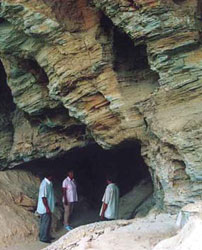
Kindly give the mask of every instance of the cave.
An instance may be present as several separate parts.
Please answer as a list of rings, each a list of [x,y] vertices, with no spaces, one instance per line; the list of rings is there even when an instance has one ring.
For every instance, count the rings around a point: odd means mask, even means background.
[[[3,112],[9,113],[15,109],[15,103],[14,105],[12,94],[10,89],[7,84],[7,75],[4,66],[0,59],[0,107],[1,105],[0,111]]]
[[[113,37],[112,51],[113,55],[113,68],[116,75],[117,80],[119,89],[125,101],[126,108],[135,105],[139,102],[144,100],[156,90],[159,88],[159,74],[151,69],[151,66],[150,66],[146,43],[142,43],[140,44],[133,41],[131,37],[118,28],[114,26]]]
[[[21,168],[27,171],[31,171],[34,175],[38,176],[42,179],[43,177],[43,173],[48,170],[54,177],[54,181],[60,194],[57,196],[61,198],[61,187],[63,179],[65,179],[68,169],[73,169],[77,185],[78,193],[80,198],[77,207],[78,213],[85,217],[82,221],[83,224],[100,220],[98,216],[102,198],[106,185],[106,174],[113,173],[116,177],[116,182],[120,191],[120,197],[124,196],[139,185],[151,184],[151,189],[150,191],[151,197],[153,192],[152,182],[148,167],[145,163],[141,155],[141,146],[138,141],[132,142],[128,141],[110,150],[104,150],[98,145],[94,143],[86,147],[73,149],[68,152],[64,155],[54,159],[45,159],[45,158],[22,164],[19,168]],[[147,197],[142,192],[142,198],[137,207],[143,203]],[[59,200],[59,206],[62,206],[61,200]],[[135,215],[135,207],[133,213]],[[93,216],[89,216],[90,213]]]
[[[114,33],[114,40],[113,38],[114,43],[113,45],[115,57],[114,66],[114,70],[118,72],[124,71],[128,71],[141,70],[148,69],[149,67],[147,56],[146,45],[143,44],[141,45],[134,46],[134,42],[129,37],[126,33],[122,33],[119,29],[115,28]]]
[[[174,3],[179,5],[180,4],[186,1],[187,0],[173,0]]]
[[[146,44],[142,44],[136,45],[130,37],[125,33],[124,33],[119,29],[115,27],[114,29],[113,40],[114,66],[114,70],[117,74],[119,83],[127,83],[132,85],[145,84],[146,80],[150,85],[153,85],[153,89],[157,87],[158,83],[159,75],[155,72],[151,70],[150,66],[148,61],[147,48]]]
[[[33,74],[37,81],[37,85],[38,84],[44,87],[47,87],[49,80],[47,75],[43,68],[37,63],[37,61],[29,59],[19,60],[19,67],[28,72],[32,74]]]
[[[196,16],[201,22],[202,18],[202,0],[198,0],[197,3],[197,7]]]

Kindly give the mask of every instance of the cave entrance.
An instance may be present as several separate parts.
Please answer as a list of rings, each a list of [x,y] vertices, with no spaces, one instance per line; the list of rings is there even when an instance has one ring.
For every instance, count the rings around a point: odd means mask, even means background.
[[[7,84],[7,77],[3,64],[0,59],[0,112],[4,112],[8,113],[14,110],[15,109],[15,105],[13,101],[13,97],[12,96],[11,91]]]
[[[142,41],[135,41],[127,34],[120,28],[115,26],[112,22],[107,16],[103,14],[100,23],[101,30],[99,35],[100,43],[102,44],[104,56],[104,60],[111,64],[114,71],[116,75],[118,86],[120,92],[123,97],[126,109],[139,102],[144,100],[156,90],[159,86],[159,74],[151,69],[147,48],[147,44]]]
[[[106,173],[115,173],[117,177],[117,185],[119,186],[121,199],[121,206],[127,206],[123,209],[127,210],[128,202],[134,202],[134,207],[130,205],[130,210],[126,217],[124,215],[125,211],[122,211],[122,215],[121,218],[130,218],[135,214],[137,209],[153,192],[151,176],[148,170],[148,166],[145,163],[141,155],[141,146],[139,142],[126,142],[111,150],[105,150],[96,144],[90,145],[84,148],[73,149],[67,153],[62,157],[51,160],[43,159],[24,164],[25,169],[31,169],[36,175],[43,176],[44,171],[50,170],[53,174],[60,188],[63,180],[64,179],[69,168],[73,169],[77,183],[80,200],[77,206],[79,212],[75,214],[75,221],[79,220],[78,224],[84,224],[99,220],[99,216],[98,215],[101,204],[102,197],[106,186]],[[82,215],[86,218],[81,219]],[[59,192],[62,192],[59,187]]]
[[[44,87],[47,87],[49,80],[47,75],[43,68],[34,60],[26,59],[19,61],[19,67],[35,76],[36,80],[37,80],[37,84],[38,84]]]
[[[159,77],[158,73],[154,72],[150,67],[148,59],[147,48],[146,44],[135,45],[132,39],[128,35],[117,28],[114,28],[113,39],[114,66],[114,69],[117,74],[119,83],[125,85],[133,86],[137,88],[139,86],[143,86],[148,89],[148,91],[152,92],[159,86],[158,81]]]
[[[7,165],[7,158],[11,149],[12,145],[13,137],[13,133],[12,114],[15,109],[15,105],[13,101],[13,97],[12,96],[11,91],[7,84],[7,75],[2,62],[0,61],[0,146],[1,144],[0,153],[0,167],[6,167]]]

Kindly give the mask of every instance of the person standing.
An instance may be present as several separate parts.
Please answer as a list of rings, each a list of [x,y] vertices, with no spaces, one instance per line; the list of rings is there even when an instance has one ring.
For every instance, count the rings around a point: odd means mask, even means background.
[[[67,176],[64,180],[62,184],[63,192],[63,197],[64,215],[64,223],[65,229],[69,231],[73,229],[72,228],[69,223],[69,218],[73,211],[74,203],[78,201],[77,189],[76,184],[74,178],[74,174],[73,170],[69,170],[67,174]]]
[[[50,233],[52,218],[52,213],[54,212],[55,204],[54,192],[53,188],[52,179],[52,175],[48,174],[47,174],[43,180],[40,185],[39,192],[37,208],[37,213],[40,214],[40,219],[39,236],[39,240],[46,243],[51,243],[51,238]]]
[[[115,184],[115,180],[113,176],[112,175],[108,175],[110,176],[107,176],[107,184],[108,184],[105,190],[105,192],[102,200],[102,204],[100,212],[100,215],[102,220],[106,219],[107,220],[111,220],[118,219],[119,201],[119,189],[117,185]]]

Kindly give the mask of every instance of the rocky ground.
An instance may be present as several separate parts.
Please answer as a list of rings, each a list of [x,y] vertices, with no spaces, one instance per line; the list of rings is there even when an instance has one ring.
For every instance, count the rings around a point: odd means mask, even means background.
[[[76,215],[77,218],[73,218],[74,220],[75,229],[68,233],[63,229],[54,235],[56,238],[55,242],[49,245],[40,242],[35,240],[18,244],[5,248],[0,248],[0,250],[38,250],[42,249],[51,250],[102,250],[200,250],[201,242],[200,234],[202,229],[202,221],[201,210],[202,204],[191,204],[181,209],[182,216],[163,213],[158,213],[154,208],[146,217],[127,220],[107,221],[97,222],[85,225],[80,225],[97,219],[98,219],[96,211],[92,211],[85,216],[80,216]]]
[[[27,237],[23,239],[23,244],[22,241],[19,241],[13,245],[10,239],[9,244],[9,246],[7,247],[0,247],[0,250],[28,250],[26,249],[33,250],[37,250],[45,248],[48,245],[45,243],[43,243],[38,240],[38,236],[33,239],[33,237]],[[84,212],[83,210],[79,217],[78,215],[78,209],[76,210],[72,218],[72,226],[75,228],[79,227],[80,225],[84,225],[88,223],[90,223],[94,221],[98,221],[99,219],[98,215],[98,211],[94,210],[88,210],[88,213],[82,213]],[[52,232],[52,237],[53,235],[55,239],[54,241],[58,240],[61,237],[65,234],[66,234],[66,230],[61,226],[59,229],[59,230]]]
[[[26,249],[35,250],[43,249],[52,250],[68,249],[83,250],[91,249],[102,250],[127,250],[131,249],[138,250],[149,250],[153,248],[157,243],[163,239],[169,238],[175,234],[176,230],[175,217],[167,214],[163,214],[157,215],[153,214],[145,218],[129,220],[120,220],[113,222],[99,222],[82,226],[76,228],[72,231],[62,236],[66,232],[63,230],[56,234],[56,236],[61,238],[46,248],[46,244],[41,243],[37,241],[31,241],[27,243],[19,244],[6,248],[0,248],[2,250],[28,250]]]
[[[144,218],[135,219],[126,221],[127,220],[121,220],[113,222],[102,222],[81,226],[68,233],[61,229],[56,235],[56,241],[47,247],[47,245],[38,241],[32,241],[19,244],[5,248],[0,248],[0,250],[38,250],[42,249],[53,250],[67,250],[71,249],[76,250],[91,250],[89,249],[98,250],[201,250],[201,238],[200,236],[202,228],[202,220],[197,216],[191,217],[187,224],[180,230],[176,225],[176,216],[172,216],[168,214],[156,214],[153,211],[151,214]]]
[[[153,250],[200,250],[201,248],[201,236],[202,224],[202,220],[196,217],[196,218],[191,219],[177,235],[169,239],[165,240],[164,240],[157,245]]]
[[[113,222],[105,222],[95,223],[80,227],[76,229],[65,235],[56,242],[44,249],[51,250],[70,250],[68,249],[83,250],[91,249],[102,250],[106,249],[113,250],[151,250],[157,243],[163,239],[168,238],[174,235],[176,231],[175,221],[175,217],[167,214],[163,214],[157,215],[153,214],[148,217],[130,220],[120,220]]]
[[[198,202],[194,203],[191,203],[184,207],[182,209],[178,215],[162,214],[156,214],[154,209],[149,215],[143,218],[136,219],[125,221],[127,220],[122,220],[111,222],[106,222],[96,223],[80,227],[65,235],[56,242],[45,249],[50,250],[67,250],[71,249],[78,250],[91,250],[89,249],[98,250],[139,250],[201,250],[202,211],[202,202]]]
[[[22,170],[13,170],[0,172],[0,217],[1,215],[0,225],[1,229],[0,234],[0,249],[7,247],[8,250],[23,249],[23,247],[32,246],[34,250],[40,247],[44,247],[44,244],[39,243],[36,242],[38,233],[38,227],[39,219],[34,214],[37,202],[40,179],[30,172],[20,169]],[[153,204],[150,200],[150,197],[152,193],[152,181],[144,180],[133,188],[129,193],[121,197],[120,202],[120,206],[119,217],[122,219],[128,219],[133,218],[135,210],[138,214],[144,213],[146,215]],[[100,207],[96,205],[93,209],[92,206],[85,198],[80,196],[79,201],[75,206],[74,213],[72,217],[72,225],[75,229],[80,226],[99,221],[99,213]],[[52,230],[57,239],[66,232],[63,229],[58,231],[59,225],[61,228],[62,222],[62,214],[61,194],[60,185],[58,190],[55,182],[55,193],[58,204],[53,217]],[[23,239],[25,246],[20,245]],[[28,244],[29,241],[33,242]]]

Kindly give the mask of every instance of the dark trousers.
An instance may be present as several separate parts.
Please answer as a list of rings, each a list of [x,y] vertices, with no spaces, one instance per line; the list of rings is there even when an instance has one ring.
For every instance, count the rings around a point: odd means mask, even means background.
[[[51,214],[45,213],[46,214],[41,214],[40,219],[40,220],[39,237],[40,241],[50,241],[50,235],[51,223],[52,219]]]

